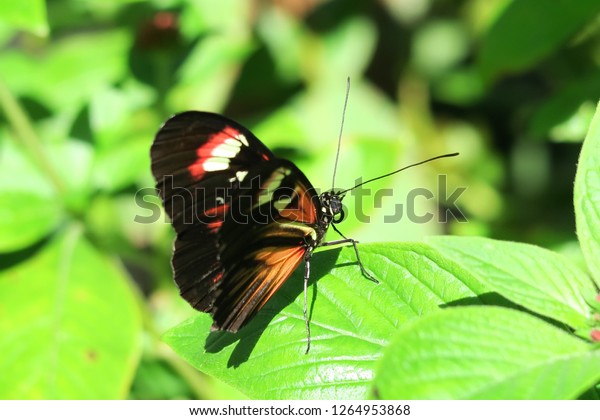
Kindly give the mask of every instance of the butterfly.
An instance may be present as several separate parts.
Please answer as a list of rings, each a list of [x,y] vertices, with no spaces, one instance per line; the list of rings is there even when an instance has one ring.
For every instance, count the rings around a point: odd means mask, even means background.
[[[247,128],[224,116],[208,112],[188,111],[176,115],[167,120],[159,130],[151,147],[151,166],[158,192],[176,233],[172,262],[175,281],[183,298],[193,307],[212,316],[212,329],[236,332],[250,321],[286,281],[300,264],[304,263],[304,313],[307,335],[307,353],[310,347],[310,330],[307,315],[306,290],[310,275],[310,258],[318,246],[353,245],[360,269],[365,277],[377,283],[376,279],[363,266],[355,240],[342,235],[335,225],[345,218],[342,201],[347,192],[371,180],[346,190],[332,189],[319,194],[301,170],[291,161],[277,157]],[[342,238],[325,243],[325,236],[330,225]]]

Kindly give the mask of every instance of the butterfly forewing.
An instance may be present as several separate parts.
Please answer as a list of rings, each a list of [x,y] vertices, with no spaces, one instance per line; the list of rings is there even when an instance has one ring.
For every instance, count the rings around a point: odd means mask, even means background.
[[[246,128],[220,115],[198,112],[187,112],[175,116],[166,122],[157,135],[151,151],[153,173],[157,181],[157,188],[177,233],[173,259],[175,280],[183,297],[195,308],[212,314],[214,321],[213,328],[236,331],[255,315],[298,266],[305,255],[321,238],[318,222],[319,199],[309,181],[293,163],[276,157]]]

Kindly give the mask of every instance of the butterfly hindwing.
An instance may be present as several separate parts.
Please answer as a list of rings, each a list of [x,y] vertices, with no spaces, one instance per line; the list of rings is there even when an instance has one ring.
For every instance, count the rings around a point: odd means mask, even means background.
[[[166,122],[157,135],[151,150],[152,168],[159,192],[177,233],[173,259],[175,280],[183,297],[195,308],[212,314],[214,321],[213,328],[237,331],[262,307],[301,262],[309,246],[319,240],[318,217],[319,199],[309,181],[293,163],[276,157],[246,128],[220,115],[198,112],[187,112],[175,116]]]
[[[251,188],[252,207],[241,207],[242,215],[233,212],[231,219],[225,221],[220,232],[219,254],[225,268],[223,286],[214,303],[213,316],[216,324],[221,325],[225,329],[235,331],[256,314],[287,279],[301,262],[307,251],[307,245],[315,241],[318,235],[316,205],[317,196],[297,168],[286,166],[290,163],[280,159],[279,165],[269,174],[262,174],[249,179],[261,179],[256,184],[259,188]],[[235,219],[240,216],[249,216],[250,223],[240,223]]]

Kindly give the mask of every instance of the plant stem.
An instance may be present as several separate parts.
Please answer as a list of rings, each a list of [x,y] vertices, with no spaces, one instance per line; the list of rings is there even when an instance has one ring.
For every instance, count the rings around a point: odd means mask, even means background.
[[[0,105],[4,110],[6,117],[13,129],[15,134],[14,138],[21,142],[22,146],[28,151],[33,159],[48,178],[59,194],[63,195],[66,191],[63,181],[48,157],[41,141],[34,129],[32,124],[25,111],[2,80],[0,78]]]

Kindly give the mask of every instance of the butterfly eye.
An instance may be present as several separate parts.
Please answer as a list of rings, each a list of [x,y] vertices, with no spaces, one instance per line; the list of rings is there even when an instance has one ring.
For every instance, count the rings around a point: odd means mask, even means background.
[[[341,205],[336,213],[334,213],[334,218],[332,219],[332,223],[336,224],[341,222],[344,220],[345,216],[345,213],[342,208]]]

